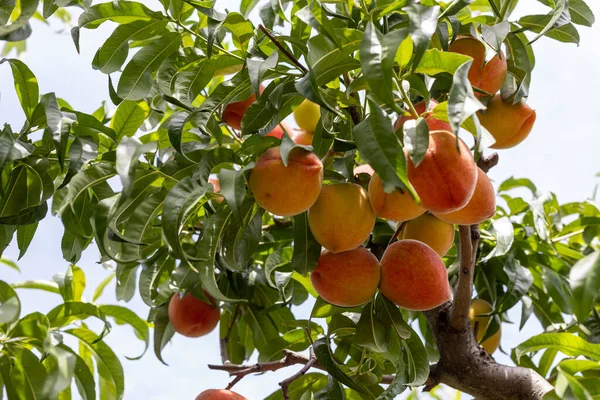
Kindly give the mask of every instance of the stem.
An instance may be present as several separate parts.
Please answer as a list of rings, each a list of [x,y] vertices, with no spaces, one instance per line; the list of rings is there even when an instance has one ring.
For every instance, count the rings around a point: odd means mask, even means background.
[[[287,58],[303,72],[303,75],[307,73],[308,69],[305,67],[274,37],[262,24],[259,24],[259,28],[273,43]]]
[[[401,93],[404,101],[408,106],[411,113],[414,119],[418,119],[419,115],[409,97],[402,85],[402,81],[396,74],[396,78],[399,79],[398,86]]]
[[[206,43],[208,43],[208,39],[194,31],[190,29],[184,25],[179,21],[172,18],[169,18],[170,22],[174,23],[181,28],[186,32],[202,40]],[[244,61],[245,61],[244,58],[231,52],[227,50],[221,46],[213,43],[213,47],[217,49],[221,52],[229,55],[239,60]]]
[[[388,243],[388,246],[392,244],[398,237],[404,228],[407,223],[407,221],[403,221],[399,223],[398,222],[396,230]]]

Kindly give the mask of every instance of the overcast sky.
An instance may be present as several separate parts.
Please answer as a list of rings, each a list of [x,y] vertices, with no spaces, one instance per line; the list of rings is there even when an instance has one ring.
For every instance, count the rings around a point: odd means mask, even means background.
[[[528,102],[537,112],[537,122],[529,138],[516,148],[500,151],[500,163],[489,174],[496,184],[511,176],[531,178],[539,189],[555,192],[561,202],[582,201],[591,195],[597,180],[594,175],[600,171],[600,122],[595,95],[600,92],[600,55],[598,48],[600,29],[598,25],[593,28],[580,27],[581,45],[559,43],[544,37],[535,44],[536,64]],[[207,370],[206,363],[219,363],[218,330],[203,338],[192,339],[176,336],[163,354],[170,367],[162,365],[150,351],[141,361],[128,361],[122,355],[137,356],[143,347],[130,328],[115,326],[107,341],[122,359],[126,378],[126,399],[192,399],[205,388],[225,387],[229,379],[225,373]],[[53,92],[66,100],[77,110],[92,112],[107,98],[107,76],[90,68],[93,55],[110,33],[109,29],[85,30],[81,31],[81,55],[77,54],[68,33],[57,33],[58,23],[52,29],[35,21],[33,34],[27,44],[28,49],[23,59],[38,78],[41,93]],[[61,257],[60,242],[63,230],[60,220],[49,216],[42,221],[28,253],[19,263],[21,275],[0,265],[0,279],[10,282],[27,279],[51,279],[56,272],[64,272],[68,265]],[[14,92],[9,65],[0,65],[0,125],[8,121],[16,131],[23,125],[24,116]],[[298,368],[293,367],[257,377],[248,377],[236,385],[236,390],[250,399],[262,398],[278,389],[277,382],[292,374]],[[93,243],[78,264],[86,272],[88,283],[86,295],[89,300],[96,285],[109,274],[97,263],[98,255]],[[37,310],[47,312],[58,303],[56,295],[30,291],[20,291],[24,314]],[[524,332],[518,333],[518,326],[503,325],[502,347],[510,349],[532,334],[539,333],[539,325],[529,324]],[[145,319],[147,307],[137,296],[127,305]],[[539,5],[534,1],[525,2],[519,14],[539,13]],[[102,303],[116,303],[113,283],[105,291]],[[238,0],[218,0],[218,7],[238,10]],[[15,260],[19,251],[14,243],[4,255]],[[589,4],[598,18],[600,14],[600,2],[589,0]],[[312,306],[311,302],[297,311],[304,316]],[[496,354],[498,360],[510,362],[508,357]],[[519,310],[512,317],[519,318]],[[154,0],[145,3],[156,4]]]

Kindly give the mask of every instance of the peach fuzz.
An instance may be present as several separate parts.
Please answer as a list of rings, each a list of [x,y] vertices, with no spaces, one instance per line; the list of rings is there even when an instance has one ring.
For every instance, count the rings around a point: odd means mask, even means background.
[[[226,390],[213,389],[209,389],[204,391],[197,396],[195,400],[248,400],[247,398],[239,394],[232,391]]]
[[[465,207],[453,212],[445,214],[435,214],[438,218],[451,224],[466,225],[478,224],[490,218],[495,214],[496,208],[496,198],[494,189],[492,184],[486,173],[478,168],[478,173],[476,187],[473,195]]]
[[[309,209],[308,222],[311,230],[317,241],[329,251],[336,253],[354,249],[362,244],[369,236],[375,224],[376,217],[370,206],[367,192],[359,185],[348,183],[336,183],[322,188],[320,196],[314,205]]]
[[[191,337],[199,337],[210,333],[218,324],[220,317],[220,310],[216,305],[214,299],[208,297],[212,304],[207,303],[195,297],[191,293],[186,294],[182,297],[177,293],[171,297],[168,309],[168,313],[171,324],[176,332],[184,336]]]
[[[425,115],[426,121],[430,131],[441,130],[445,130],[452,131],[450,124],[432,117],[429,115]],[[421,117],[426,111],[430,111],[438,105],[438,102],[433,99],[430,100],[429,110],[426,110],[426,102],[422,101],[414,105],[416,111]],[[394,131],[401,129],[406,121],[415,119],[412,115],[402,115],[395,121],[394,126]]]
[[[433,215],[429,214],[424,214],[407,222],[403,230],[402,238],[416,240],[424,243],[431,247],[438,254],[443,257],[453,245],[455,233],[453,225],[440,219]]]
[[[470,68],[468,76],[469,80],[472,85],[493,95],[499,91],[503,84],[507,73],[507,65],[506,58],[502,52],[502,59],[497,54],[486,63],[486,48],[484,44],[477,39],[472,37],[461,37],[454,41],[449,48],[449,51],[462,54],[473,58],[473,62]],[[482,95],[477,93],[478,97]]]
[[[258,204],[271,213],[281,216],[292,216],[303,212],[310,208],[317,200],[321,191],[323,175],[323,165],[316,155],[301,148],[294,148],[289,155],[287,168],[283,163],[280,153],[280,147],[276,146],[267,150],[259,157],[250,175],[249,186]]]
[[[370,301],[376,293],[380,280],[380,268],[378,260],[370,251],[363,247],[359,247],[355,249],[338,253],[332,253],[326,250],[321,254],[316,269],[311,273],[310,278],[313,285],[318,294],[326,301],[339,307],[355,307]]]
[[[473,331],[475,332],[475,325],[477,322],[477,329],[476,340],[490,354],[494,353],[499,348],[501,337],[501,331],[500,327],[492,336],[488,337],[485,341],[481,342],[484,336],[488,326],[491,320],[491,316],[483,315],[481,314],[488,314],[494,311],[491,304],[482,299],[476,299],[472,301],[469,312],[469,317]]]
[[[496,149],[506,149],[514,147],[524,141],[531,131],[536,119],[536,112],[523,101],[516,104],[502,101],[500,93],[492,98],[488,104],[486,112],[478,112],[478,117],[481,123],[492,135],[497,141],[490,147]]]
[[[295,108],[293,112],[295,120],[299,127],[309,132],[314,133],[320,118],[320,107],[318,104],[314,103],[307,99],[305,99],[300,105]]]
[[[408,177],[420,198],[423,207],[434,213],[448,213],[459,209],[465,206],[473,194],[477,179],[477,168],[472,154],[467,146],[462,140],[458,139],[458,149],[456,136],[448,131],[435,131],[430,133],[429,146],[423,159],[419,166],[415,167],[411,159],[407,157],[407,169]]]
[[[384,191],[383,187],[383,183],[380,177],[375,172],[370,179],[368,190],[370,203],[373,210],[377,216],[395,221],[404,221],[412,219],[424,213],[426,210],[417,203],[408,191],[401,192],[397,190],[389,194]]]
[[[401,240],[394,243],[387,248],[381,260],[382,271],[380,289],[384,296],[397,305],[408,310],[423,311],[432,309],[451,299],[451,292],[446,268],[440,256],[432,249],[424,243],[413,240]]]

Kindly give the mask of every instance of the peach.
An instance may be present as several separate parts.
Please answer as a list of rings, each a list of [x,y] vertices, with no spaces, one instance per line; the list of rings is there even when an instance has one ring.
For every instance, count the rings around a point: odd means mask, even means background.
[[[314,139],[314,134],[303,129],[302,129],[298,131],[295,131],[292,137],[293,138],[294,142],[300,145],[312,145],[313,137]]]
[[[281,123],[277,125],[274,129],[265,135],[266,136],[275,137],[279,139],[282,139],[284,132],[291,134],[292,130],[292,128],[284,121],[281,122]]]
[[[247,398],[239,394],[232,391],[226,390],[210,389],[204,391],[197,396],[195,400],[248,400]]]
[[[215,301],[212,297],[208,296],[211,303],[207,303],[195,297],[191,293],[186,294],[182,297],[176,293],[171,298],[169,304],[168,311],[170,322],[176,332],[184,336],[191,337],[199,337],[207,334],[214,330],[218,323],[220,318],[220,310],[217,306]]]
[[[491,316],[481,315],[482,314],[490,314],[493,310],[492,305],[483,299],[476,299],[472,301],[469,312],[469,317],[474,333],[476,322],[477,324],[477,329],[476,340],[487,352],[491,354],[497,350],[500,344],[501,334],[501,330],[499,326],[498,331],[481,343],[487,328],[491,320]]]
[[[472,37],[461,37],[454,41],[450,47],[449,51],[462,54],[473,58],[473,62],[470,68],[468,76],[469,80],[472,85],[493,95],[499,91],[503,84],[507,73],[507,65],[506,58],[502,52],[502,59],[496,54],[493,58],[486,62],[486,48],[484,44],[477,39]],[[477,93],[478,97],[481,94]]]
[[[381,262],[382,273],[381,277],[380,290],[386,297],[397,305],[408,310],[421,311],[432,309],[451,299],[451,292],[446,269],[441,257],[429,246],[416,240],[401,240],[389,246],[384,253]]]
[[[223,111],[222,116],[222,120],[226,123],[231,127],[235,129],[241,129],[241,121],[244,115],[248,109],[256,100],[256,95],[254,92],[251,96],[244,100],[232,103],[227,104]],[[260,93],[263,93],[264,88],[261,84],[260,89]]]
[[[448,131],[435,131],[430,133],[429,146],[421,163],[416,168],[411,159],[407,157],[407,169],[408,177],[420,198],[423,207],[434,213],[448,213],[459,209],[465,206],[473,194],[477,179],[477,168],[473,156],[465,143],[454,135]]]
[[[318,104],[314,103],[307,99],[306,99],[293,111],[294,117],[299,127],[309,132],[314,133],[320,118],[320,107]]]
[[[209,182],[213,185],[213,189],[214,193],[219,193],[220,191],[220,183],[218,178],[216,177],[209,177]],[[220,203],[224,200],[223,196],[218,195],[220,196],[214,196],[213,201]]]
[[[374,226],[376,217],[370,206],[367,193],[361,186],[350,183],[336,183],[322,188],[321,194],[315,204],[309,209],[308,222],[312,232],[318,242],[331,252],[336,253],[353,249],[361,245],[369,236]]]
[[[301,148],[294,148],[289,155],[287,168],[283,163],[280,153],[280,147],[276,146],[267,150],[259,157],[250,175],[249,186],[258,204],[271,213],[282,216],[293,216],[308,210],[317,200],[321,190],[323,175],[323,165],[316,155]]]
[[[497,149],[506,149],[511,148],[519,144],[526,139],[532,129],[536,119],[536,113],[522,100],[516,104],[502,101],[500,93],[492,98],[487,105],[487,109],[483,112],[478,112],[478,116],[481,123],[492,135],[497,141],[490,147]]]
[[[380,278],[380,268],[378,260],[370,251],[362,246],[352,250],[335,253],[325,250],[319,258],[317,266],[310,276],[311,281],[318,294],[326,301],[339,307],[355,307],[370,301],[376,293]]]
[[[455,233],[453,225],[440,219],[433,215],[429,214],[424,214],[407,222],[403,230],[403,239],[410,239],[419,241],[424,243],[431,247],[438,254],[443,257],[449,250],[452,247]]]
[[[375,172],[371,178],[368,189],[370,204],[377,216],[395,221],[404,221],[412,219],[424,213],[426,210],[417,203],[408,191],[401,192],[397,190],[389,194],[384,192],[383,183],[380,177]]]
[[[430,115],[422,115],[427,111],[431,111],[439,103],[431,98],[429,110],[426,110],[426,102],[422,101],[418,103],[414,106],[417,113],[425,118],[430,131],[441,130],[445,130],[452,131],[451,127],[449,123],[431,117]],[[402,115],[395,121],[394,126],[394,131],[401,129],[406,121],[415,119],[412,115]]]
[[[496,199],[493,185],[485,172],[478,168],[477,182],[474,193],[465,207],[453,212],[445,214],[435,214],[438,218],[451,224],[466,225],[478,224],[488,219],[494,215],[496,210]]]

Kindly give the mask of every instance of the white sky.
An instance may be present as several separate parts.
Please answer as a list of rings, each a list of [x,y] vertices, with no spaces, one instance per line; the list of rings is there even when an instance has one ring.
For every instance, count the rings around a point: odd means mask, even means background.
[[[590,196],[597,181],[594,175],[600,171],[600,126],[595,94],[600,93],[600,54],[597,47],[600,42],[600,23],[593,28],[580,27],[581,42],[579,47],[543,38],[535,44],[536,64],[528,102],[537,112],[537,122],[529,138],[516,148],[500,151],[500,164],[489,173],[496,184],[511,176],[531,178],[539,189],[554,191],[561,202],[584,200]],[[218,330],[203,338],[193,339],[176,336],[162,354],[170,366],[166,367],[157,360],[150,350],[141,361],[127,361],[122,355],[137,356],[143,347],[129,327],[113,326],[113,331],[106,340],[121,358],[125,370],[126,384],[126,399],[192,399],[205,388],[225,387],[229,379],[225,373],[207,370],[206,363],[219,363]],[[91,61],[95,52],[110,33],[108,29],[84,30],[81,34],[81,55],[77,55],[68,32],[58,33],[36,21],[33,36],[27,41],[28,50],[23,59],[38,78],[41,94],[53,91],[79,110],[92,113],[107,97],[107,77],[91,68]],[[10,282],[27,279],[51,279],[56,272],[64,272],[68,265],[61,257],[60,244],[63,229],[60,220],[49,216],[41,223],[28,253],[19,263],[21,275],[0,265],[0,279]],[[3,64],[0,68],[0,125],[8,121],[17,131],[25,119],[15,95],[9,65]],[[250,399],[263,398],[279,388],[277,383],[292,374],[297,368],[293,367],[274,373],[244,378],[235,389]],[[109,274],[97,262],[98,256],[93,243],[78,264],[85,271],[89,285],[85,296],[90,299],[96,285]],[[58,304],[56,295],[24,290],[19,292],[23,305],[23,315],[36,310],[46,312]],[[524,332],[518,333],[519,305],[511,315],[517,326],[504,324],[502,346],[509,350],[531,335],[539,332],[539,325],[528,324]],[[137,296],[127,305],[145,319],[147,307]],[[105,291],[102,303],[115,303],[114,282]],[[538,3],[531,0],[520,10],[520,14],[539,12]],[[218,7],[238,10],[238,0],[218,0]],[[13,243],[4,255],[15,260],[19,251]],[[600,2],[588,0],[598,19],[600,15]],[[300,315],[306,315],[312,306],[312,301],[297,310]],[[498,360],[509,362],[509,357],[496,354]]]

